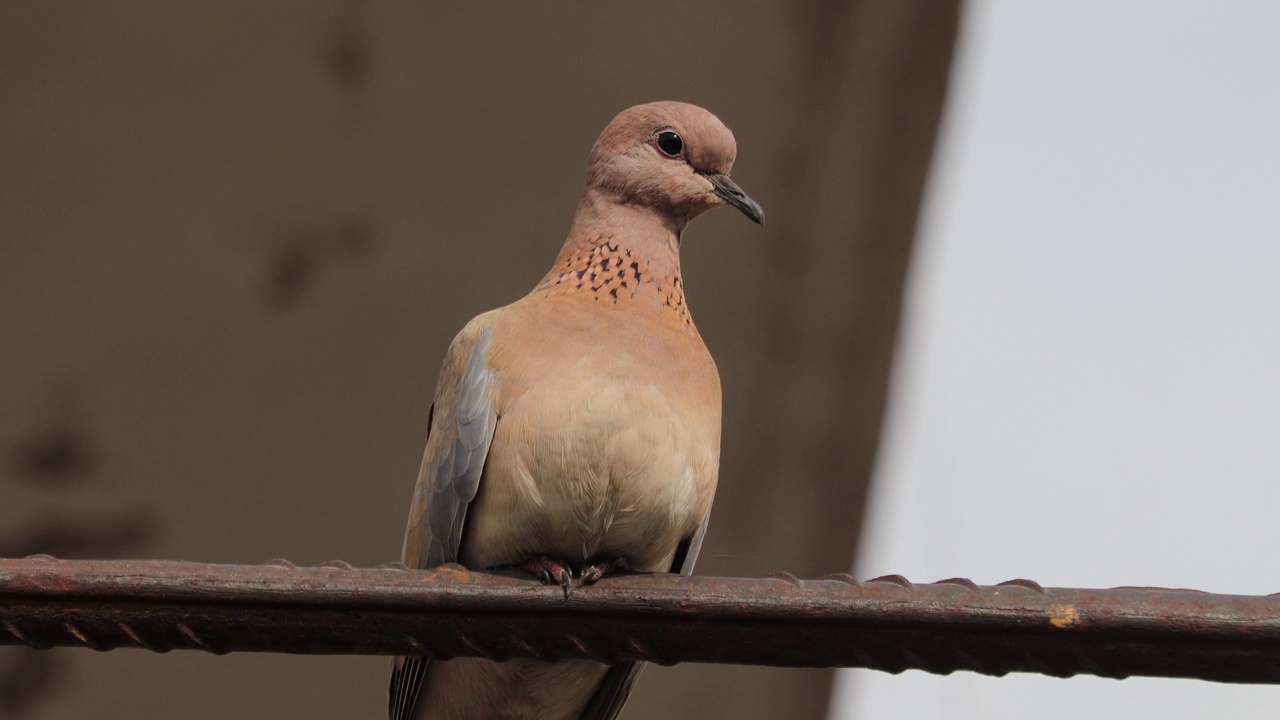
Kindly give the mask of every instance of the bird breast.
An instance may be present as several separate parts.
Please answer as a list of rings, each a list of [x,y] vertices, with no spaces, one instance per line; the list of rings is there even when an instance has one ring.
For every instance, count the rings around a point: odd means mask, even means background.
[[[502,380],[497,429],[480,490],[469,516],[464,553],[468,566],[485,567],[514,563],[537,553],[568,561],[626,559],[638,570],[668,570],[676,545],[696,532],[709,509],[716,479],[720,424],[719,382],[711,359],[697,334],[651,332],[640,338],[618,333],[556,333],[569,345],[547,350],[561,359],[556,363],[541,363],[533,356],[520,373]],[[562,362],[567,348],[572,350],[575,362]]]

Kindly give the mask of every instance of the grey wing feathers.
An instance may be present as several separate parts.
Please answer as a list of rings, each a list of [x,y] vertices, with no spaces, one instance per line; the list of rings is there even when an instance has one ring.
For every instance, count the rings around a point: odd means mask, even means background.
[[[625,704],[639,675],[647,663],[636,661],[628,661],[611,667],[593,696],[580,716],[578,720],[615,720]],[[675,564],[670,572],[686,575],[691,575],[709,522],[710,513],[708,512],[696,534],[688,540],[683,552],[677,550]]]
[[[456,438],[441,450],[446,454],[440,458],[425,457],[420,485],[429,478],[430,497],[426,510],[429,536],[419,539],[427,545],[418,567],[427,568],[458,561],[463,527],[467,510],[478,489],[485,461],[494,432],[497,418],[491,389],[494,373],[484,364],[493,329],[486,329],[477,341],[461,378],[459,394],[448,410],[445,421],[456,423]]]
[[[496,423],[496,411],[493,398],[495,378],[486,361],[493,331],[491,327],[469,325],[458,337],[450,348],[438,383],[427,444],[415,490],[401,559],[412,568],[427,568],[458,560],[460,542],[467,510],[477,491]]]
[[[432,410],[427,446],[419,476],[405,540],[403,560],[414,568],[430,568],[459,560],[461,540],[468,508],[477,493],[497,421],[494,399],[494,374],[486,362],[493,329],[485,326],[479,333],[463,331],[450,349]],[[391,720],[411,720],[428,663],[424,657],[397,657],[393,663],[389,691],[388,715]],[[466,365],[459,376],[455,368],[465,361]]]

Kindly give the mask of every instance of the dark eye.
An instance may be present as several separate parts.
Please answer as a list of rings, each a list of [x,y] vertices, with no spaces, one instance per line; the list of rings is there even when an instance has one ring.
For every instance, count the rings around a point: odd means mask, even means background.
[[[684,147],[682,138],[675,132],[670,130],[666,130],[659,133],[656,138],[656,145],[661,152],[669,157],[678,157],[682,152]]]

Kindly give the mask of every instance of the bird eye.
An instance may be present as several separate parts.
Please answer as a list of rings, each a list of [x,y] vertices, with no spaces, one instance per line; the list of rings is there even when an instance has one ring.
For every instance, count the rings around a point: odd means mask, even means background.
[[[655,142],[656,147],[665,155],[672,158],[679,157],[683,151],[684,147],[683,141],[679,134],[671,130],[665,130],[660,132],[656,135]]]

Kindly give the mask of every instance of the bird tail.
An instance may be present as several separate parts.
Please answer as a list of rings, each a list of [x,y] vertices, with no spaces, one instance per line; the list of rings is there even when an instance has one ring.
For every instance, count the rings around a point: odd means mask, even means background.
[[[412,720],[427,665],[429,659],[422,657],[395,657],[392,662],[392,670],[389,687],[388,702],[388,720]]]

